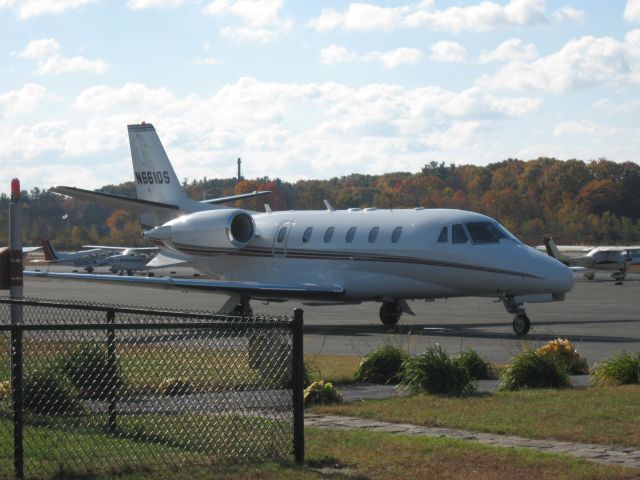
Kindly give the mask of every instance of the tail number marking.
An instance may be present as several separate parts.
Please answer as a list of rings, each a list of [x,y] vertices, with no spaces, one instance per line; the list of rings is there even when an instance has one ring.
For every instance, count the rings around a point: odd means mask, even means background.
[[[170,184],[170,177],[168,171],[164,171],[151,171],[135,172],[135,177],[138,184]]]

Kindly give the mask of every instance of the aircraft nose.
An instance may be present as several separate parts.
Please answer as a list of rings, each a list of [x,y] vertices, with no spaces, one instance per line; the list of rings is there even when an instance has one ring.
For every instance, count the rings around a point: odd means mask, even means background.
[[[565,293],[569,291],[573,288],[575,281],[575,277],[571,269],[570,269],[560,262],[550,257],[546,258],[548,263],[545,269],[545,278],[548,283],[549,281],[550,289],[553,293]]]
[[[154,228],[150,230],[144,232],[144,236],[148,238],[149,240],[154,241],[158,241],[162,242],[164,240],[170,239],[172,235],[172,227],[169,225],[163,225]]]

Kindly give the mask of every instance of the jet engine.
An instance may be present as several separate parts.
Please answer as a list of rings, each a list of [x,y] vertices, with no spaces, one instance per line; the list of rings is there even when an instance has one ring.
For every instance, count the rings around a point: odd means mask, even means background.
[[[224,253],[231,249],[238,249],[247,245],[255,236],[255,223],[250,213],[239,209],[220,209],[203,211],[181,216],[162,225],[145,232],[145,236],[155,243],[161,243],[168,247],[187,253],[198,254]]]

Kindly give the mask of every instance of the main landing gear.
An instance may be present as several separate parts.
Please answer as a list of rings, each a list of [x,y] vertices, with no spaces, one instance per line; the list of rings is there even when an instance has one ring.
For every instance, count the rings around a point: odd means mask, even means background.
[[[381,306],[379,315],[382,322],[385,326],[393,326],[397,324],[401,316],[403,311],[402,306],[399,301],[395,300],[391,301],[383,301]]]
[[[529,332],[531,324],[530,320],[527,315],[523,304],[515,301],[514,297],[510,296],[504,296],[502,301],[508,313],[515,314],[512,326],[515,333],[519,336],[525,335]]]

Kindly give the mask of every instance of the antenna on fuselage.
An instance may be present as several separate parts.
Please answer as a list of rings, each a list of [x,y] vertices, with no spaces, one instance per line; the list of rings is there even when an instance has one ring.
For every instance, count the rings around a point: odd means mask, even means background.
[[[264,204],[265,212],[268,213],[272,213],[272,209],[270,205],[271,204],[266,203]]]
[[[328,211],[335,211],[335,209],[330,203],[327,199],[324,199],[323,201]]]

